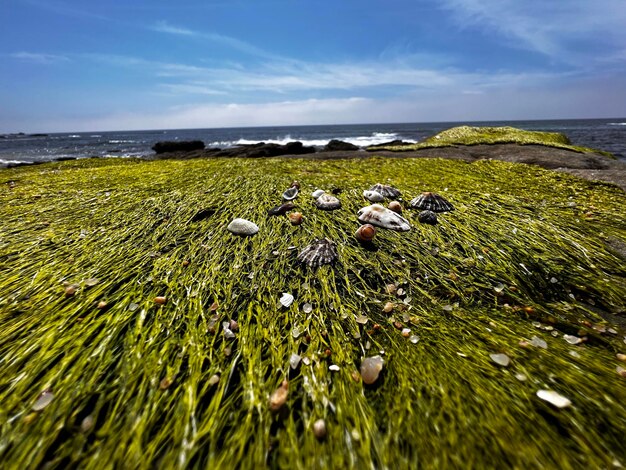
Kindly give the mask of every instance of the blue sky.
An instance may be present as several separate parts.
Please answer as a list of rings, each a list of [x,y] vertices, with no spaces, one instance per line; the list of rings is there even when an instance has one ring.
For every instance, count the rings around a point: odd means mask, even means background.
[[[274,125],[621,117],[626,116],[626,0],[273,0],[140,1],[4,0],[0,22],[0,132],[37,132]]]

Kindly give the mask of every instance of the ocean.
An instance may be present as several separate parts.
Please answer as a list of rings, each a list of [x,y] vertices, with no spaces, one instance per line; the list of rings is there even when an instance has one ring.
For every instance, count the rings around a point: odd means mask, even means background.
[[[610,152],[620,159],[626,160],[626,118],[613,119],[504,121],[415,123],[345,125],[262,127],[198,129],[129,131],[38,134],[0,134],[0,166],[24,162],[28,163],[47,161],[63,158],[114,157],[140,157],[154,153],[151,148],[157,141],[170,140],[203,140],[207,147],[224,148],[260,142],[284,144],[291,141],[301,141],[304,145],[323,147],[330,139],[338,139],[363,147],[399,139],[405,141],[417,142],[431,135],[451,127],[462,125],[483,126],[511,126],[528,130],[559,132],[567,135],[574,145],[591,147]]]

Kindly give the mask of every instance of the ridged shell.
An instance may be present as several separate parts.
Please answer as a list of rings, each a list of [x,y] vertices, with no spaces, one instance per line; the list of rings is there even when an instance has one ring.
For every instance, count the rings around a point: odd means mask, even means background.
[[[296,207],[294,203],[290,202],[288,202],[272,208],[268,211],[268,215],[271,216],[276,216],[283,215],[288,211]]]
[[[336,260],[338,256],[336,248],[334,243],[327,239],[319,239],[303,249],[298,256],[298,260],[313,268],[321,266],[325,264],[329,264]]]
[[[436,225],[438,221],[437,215],[435,212],[428,210],[424,210],[426,211],[423,211],[418,214],[418,218],[419,222],[425,224]]]
[[[283,192],[282,197],[285,201],[290,201],[294,199],[298,196],[299,191],[297,187],[293,186]]]
[[[440,195],[430,192],[425,192],[410,201],[410,207],[425,210],[436,212],[445,212],[455,210],[452,204]]]
[[[411,229],[410,222],[398,214],[378,204],[374,204],[363,208],[358,211],[357,216],[360,223],[367,224],[371,224],[375,226],[397,231],[408,231]]]
[[[251,236],[255,234],[259,231],[259,227],[252,222],[245,219],[240,218],[236,218],[227,226],[227,230],[228,230],[235,235],[244,236]]]
[[[387,198],[395,199],[401,196],[401,192],[397,189],[391,186],[377,183],[370,188],[371,191],[375,191]]]
[[[376,230],[374,226],[370,224],[364,224],[358,228],[355,234],[356,238],[361,242],[365,243],[369,242],[373,240],[376,234]]]
[[[315,202],[316,207],[322,210],[330,211],[342,208],[341,207],[341,203],[338,198],[332,195],[324,193],[318,198]]]
[[[288,293],[282,293],[282,295],[279,300],[280,304],[285,307],[287,308],[288,307],[293,303],[294,299],[293,295],[292,295]]]
[[[372,202],[381,202],[384,200],[384,196],[380,193],[376,191],[371,190],[367,190],[363,192],[363,196],[367,199]]]
[[[322,195],[326,192],[325,191],[321,189],[317,189],[312,193],[312,197],[315,199],[317,199]]]

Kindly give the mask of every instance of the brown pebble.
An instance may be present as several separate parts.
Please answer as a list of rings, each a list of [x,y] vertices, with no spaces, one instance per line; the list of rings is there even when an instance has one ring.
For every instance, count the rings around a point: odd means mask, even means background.
[[[284,380],[279,388],[274,391],[270,397],[269,404],[271,411],[276,412],[280,410],[287,401],[288,393],[288,384],[287,380]]]
[[[154,302],[159,305],[163,305],[167,303],[167,298],[164,296],[158,296],[154,298]]]
[[[298,212],[293,212],[295,213],[290,213],[288,216],[291,224],[295,226],[300,225],[302,224],[304,219],[302,213]]]
[[[68,285],[65,289],[65,296],[67,297],[71,297],[75,295],[77,291],[77,287],[74,285]]]
[[[183,266],[185,267],[189,266],[190,262],[189,260],[184,260],[182,263]]]
[[[300,184],[299,182],[294,180],[291,184],[291,187],[297,187],[295,188],[300,189]]]
[[[101,301],[97,304],[97,308],[101,310],[105,309],[108,305],[109,304],[105,301]]]
[[[403,327],[402,323],[401,323],[398,321],[394,321],[394,323],[393,324],[396,329],[401,330]]]
[[[616,356],[617,359],[621,361],[626,362],[626,354],[618,353]]]
[[[397,213],[400,214],[402,213],[402,205],[397,201],[391,201],[388,206],[388,208],[392,211]]]
[[[229,325],[229,329],[234,332],[239,331],[239,327],[238,322],[232,319],[231,318]]]
[[[392,295],[396,293],[397,289],[397,286],[394,284],[388,284],[386,287],[386,291],[387,293]]]
[[[387,302],[384,306],[383,308],[383,312],[385,313],[389,313],[394,309],[394,305],[392,302]]]
[[[380,324],[377,323],[373,325],[373,329],[377,331],[381,329],[382,328]]]
[[[326,436],[327,432],[326,425],[324,419],[319,419],[314,422],[313,427],[313,432],[315,437],[319,440],[323,440]]]
[[[525,349],[529,349],[530,347],[530,343],[528,341],[522,340],[518,343],[521,348]]]
[[[209,306],[209,311],[215,311],[219,308],[219,304],[216,300],[215,303],[214,301],[210,307]]]

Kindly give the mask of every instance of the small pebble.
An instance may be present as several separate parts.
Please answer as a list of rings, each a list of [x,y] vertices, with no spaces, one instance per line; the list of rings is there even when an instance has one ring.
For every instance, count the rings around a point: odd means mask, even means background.
[[[297,369],[298,365],[299,366],[301,359],[301,358],[298,354],[294,353],[292,354],[291,355],[289,361],[291,369]]]
[[[408,338],[410,336],[411,330],[408,328],[403,328],[401,332],[402,336]]]
[[[515,376],[515,378],[519,381],[525,381],[527,380],[527,376],[521,373],[517,373]]]
[[[493,362],[501,366],[506,367],[510,364],[510,358],[505,354],[490,354],[490,358],[491,358]]]
[[[534,335],[531,339],[530,343],[532,346],[541,348],[546,349],[548,348],[546,341]]]
[[[97,306],[97,308],[101,310],[105,309],[108,305],[109,304],[105,301],[100,301]]]
[[[394,305],[392,302],[387,302],[384,306],[383,308],[383,312],[385,313],[389,313],[394,309]]]
[[[617,359],[623,362],[626,362],[626,354],[618,353],[616,356]]]
[[[65,289],[65,296],[67,297],[71,297],[75,295],[77,291],[77,287],[74,285],[68,285]]]
[[[564,336],[563,334],[563,339],[570,344],[575,345],[579,344],[583,342],[583,339],[580,338],[576,336],[565,334]]]
[[[375,356],[366,358],[362,361],[360,369],[361,375],[364,383],[369,384],[375,383],[378,379],[379,375],[383,368],[384,361],[380,355]]]
[[[313,432],[315,437],[319,440],[323,440],[326,436],[327,432],[325,420],[323,419],[319,419],[314,422],[313,427]]]
[[[574,350],[570,350],[569,353],[569,355],[576,358],[580,358],[581,357],[579,353],[578,352]]]
[[[313,308],[311,303],[305,303],[302,308],[303,312],[309,314],[307,313],[311,313]]]
[[[563,408],[571,406],[572,402],[567,398],[561,395],[556,392],[549,390],[538,390],[536,393],[537,397],[549,403],[558,408]]]
[[[167,298],[164,296],[158,296],[154,298],[154,302],[158,305],[163,305],[167,303]]]
[[[239,331],[239,327],[238,322],[232,319],[231,318],[229,325],[230,330],[231,330],[234,332]]]
[[[355,320],[359,324],[365,325],[368,321],[369,320],[368,317],[362,314],[361,314],[357,316]]]
[[[80,425],[81,432],[86,433],[88,433],[93,427],[94,423],[94,419],[92,415],[87,415],[81,422],[81,427]]]
[[[276,412],[280,410],[287,400],[288,394],[288,383],[285,379],[279,388],[276,389],[271,395],[269,401],[270,411]]]
[[[415,335],[411,335],[409,338],[409,340],[411,343],[416,344],[419,340],[419,336]]]
[[[32,411],[40,411],[47,407],[51,403],[54,398],[54,394],[48,390],[44,390],[38,397],[32,407]]]
[[[159,385],[159,387],[161,390],[165,390],[171,386],[172,382],[172,381],[169,377],[165,377],[167,378],[162,379]]]
[[[332,371],[336,372],[340,370],[340,367],[337,365],[333,364],[329,366],[329,370]]]
[[[87,287],[92,287],[98,284],[99,282],[99,280],[95,278],[89,278],[84,281],[84,285]]]
[[[139,307],[139,305],[135,303],[130,303],[128,307],[128,310],[132,312],[136,311]]]
[[[311,361],[309,357],[306,357],[302,358],[302,361],[304,365],[309,366],[311,363]]]
[[[625,378],[626,378],[626,369],[620,366],[617,366],[616,369],[617,374],[622,377]]]
[[[209,378],[208,383],[211,386],[215,385],[220,382],[220,377],[218,374],[214,374]]]
[[[387,293],[393,295],[395,294],[397,290],[397,286],[394,284],[388,284],[386,287],[386,289]]]

